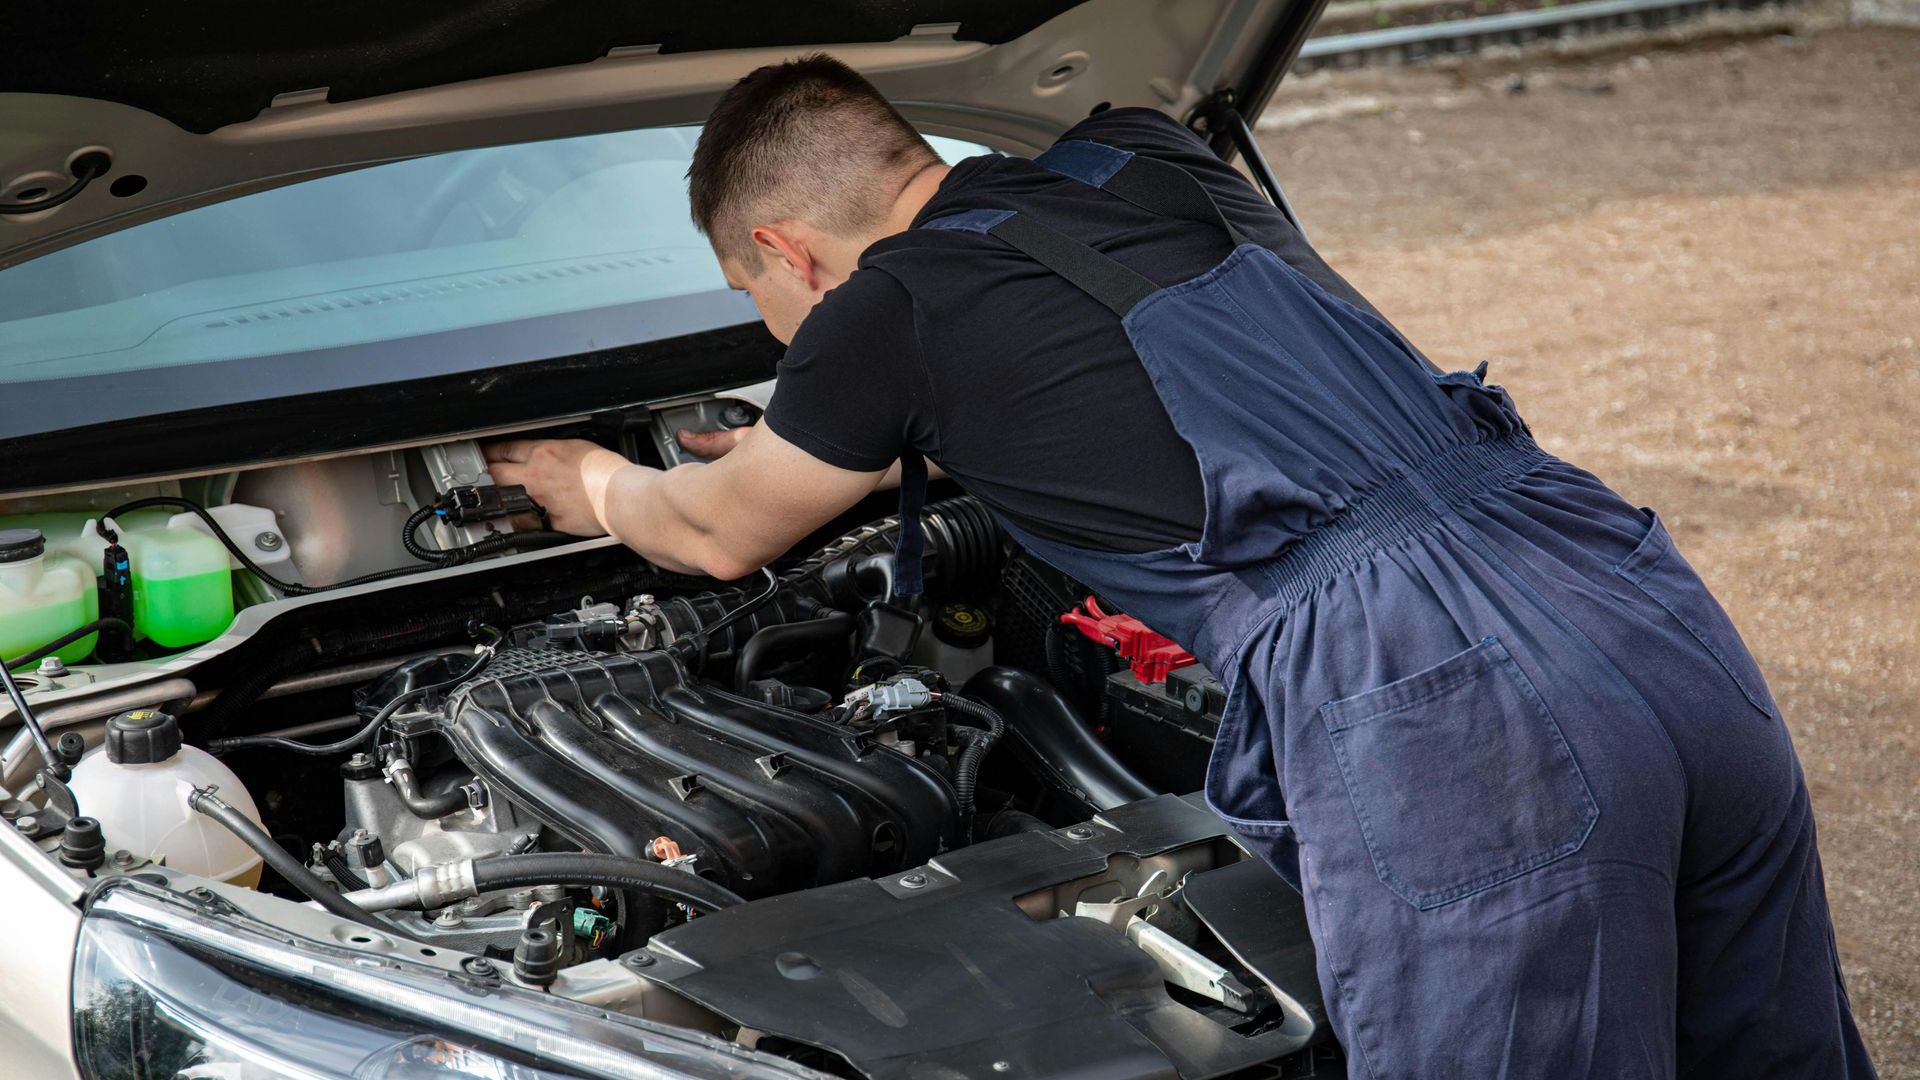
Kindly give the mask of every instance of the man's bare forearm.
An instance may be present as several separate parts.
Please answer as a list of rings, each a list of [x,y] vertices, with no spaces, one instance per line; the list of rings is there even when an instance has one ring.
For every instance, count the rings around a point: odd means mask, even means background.
[[[729,552],[717,541],[727,525],[716,511],[717,501],[709,473],[711,466],[688,465],[668,471],[623,462],[600,477],[586,477],[587,492],[604,529],[656,565],[682,573],[703,573],[722,578],[738,577],[752,570],[751,553]]]
[[[698,431],[682,430],[675,435],[681,446],[688,451],[703,458],[716,459],[724,456],[752,434],[753,429],[723,429],[715,431]],[[875,486],[875,490],[889,490],[898,488],[900,480],[900,464],[896,462],[883,473]],[[944,478],[944,473],[934,462],[927,462],[929,479]]]
[[[580,464],[581,485],[601,527],[656,564],[678,571],[704,573],[722,579],[742,578],[781,555],[794,543],[875,489],[883,474],[848,471],[827,466],[769,432],[757,428],[725,456],[709,464],[683,465],[666,471],[631,464],[609,450],[590,456]]]

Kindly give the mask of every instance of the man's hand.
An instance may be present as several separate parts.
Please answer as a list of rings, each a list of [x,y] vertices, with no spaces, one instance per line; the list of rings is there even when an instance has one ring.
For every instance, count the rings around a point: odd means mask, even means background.
[[[623,456],[584,440],[514,440],[486,445],[484,451],[495,484],[520,484],[546,511],[551,529],[581,536],[599,536],[610,531],[600,514],[608,481],[615,472],[629,464]]]
[[[611,534],[660,567],[730,580],[749,575],[873,490],[885,473],[848,471],[827,465],[762,426],[718,436],[731,446],[711,464],[691,464],[665,471],[630,463],[617,453],[578,440],[511,440],[484,448],[495,482],[521,485],[548,510],[552,528],[581,535]]]

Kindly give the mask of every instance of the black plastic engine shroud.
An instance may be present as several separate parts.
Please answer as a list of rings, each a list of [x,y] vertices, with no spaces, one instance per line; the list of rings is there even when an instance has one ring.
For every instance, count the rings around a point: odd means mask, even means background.
[[[1158,796],[1109,810],[1083,827],[1005,837],[964,847],[906,875],[841,883],[735,907],[657,933],[641,951],[650,962],[633,969],[749,1030],[834,1052],[869,1080],[915,1080],[1000,1076],[1065,1080],[1212,1080],[1298,1054],[1327,1039],[1327,1025],[1303,899],[1271,869],[1238,849],[1226,825],[1196,796]],[[1205,851],[1212,866],[1185,875],[1181,904],[1274,996],[1280,1016],[1245,1033],[1227,1025],[1234,1014],[1174,999],[1153,960],[1108,923],[1024,907],[1017,898],[1070,883],[1096,883],[1120,867],[1176,850]],[[1345,1076],[1311,1058],[1297,1058],[1261,1076]]]
[[[454,690],[439,721],[457,756],[496,792],[506,794],[546,825],[591,850],[639,857],[653,838],[666,835],[697,859],[697,872],[747,896],[763,896],[888,872],[924,862],[952,843],[956,832],[955,796],[947,780],[935,769],[829,721],[745,699],[692,680],[678,660],[662,652],[614,655],[548,650],[502,649],[484,675]]]

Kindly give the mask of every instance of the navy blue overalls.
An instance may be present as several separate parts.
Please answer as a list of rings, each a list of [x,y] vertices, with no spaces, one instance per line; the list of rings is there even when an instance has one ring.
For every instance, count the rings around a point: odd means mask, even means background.
[[[1391,329],[1238,234],[1195,179],[1174,165],[1088,141],[1064,141],[1039,163],[1155,212],[1219,230],[1232,253],[1204,275],[1166,289],[1034,218],[1002,210],[957,212],[921,226],[985,233],[1025,253],[1115,311],[1202,474],[1207,516],[1198,541],[1140,555],[1087,550],[1009,529],[1027,548],[1188,648],[1224,680],[1231,694],[1205,787],[1209,804],[1306,896],[1325,1000],[1356,1077],[1871,1077],[1841,982],[1804,779],[1773,699],[1740,637],[1651,512],[1633,508],[1591,475],[1540,450],[1505,392],[1476,373],[1437,374]],[[910,453],[902,502],[915,508],[925,473]],[[916,536],[902,535],[904,587],[918,581]]]

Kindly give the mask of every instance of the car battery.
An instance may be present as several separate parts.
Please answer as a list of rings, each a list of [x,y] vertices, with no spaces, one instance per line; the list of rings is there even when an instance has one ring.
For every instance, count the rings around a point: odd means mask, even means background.
[[[1110,674],[1105,685],[1105,739],[1110,749],[1148,782],[1170,792],[1183,794],[1201,789],[1227,697],[1223,686],[1206,667],[1195,663],[1170,671],[1162,682],[1145,682],[1130,668]]]

